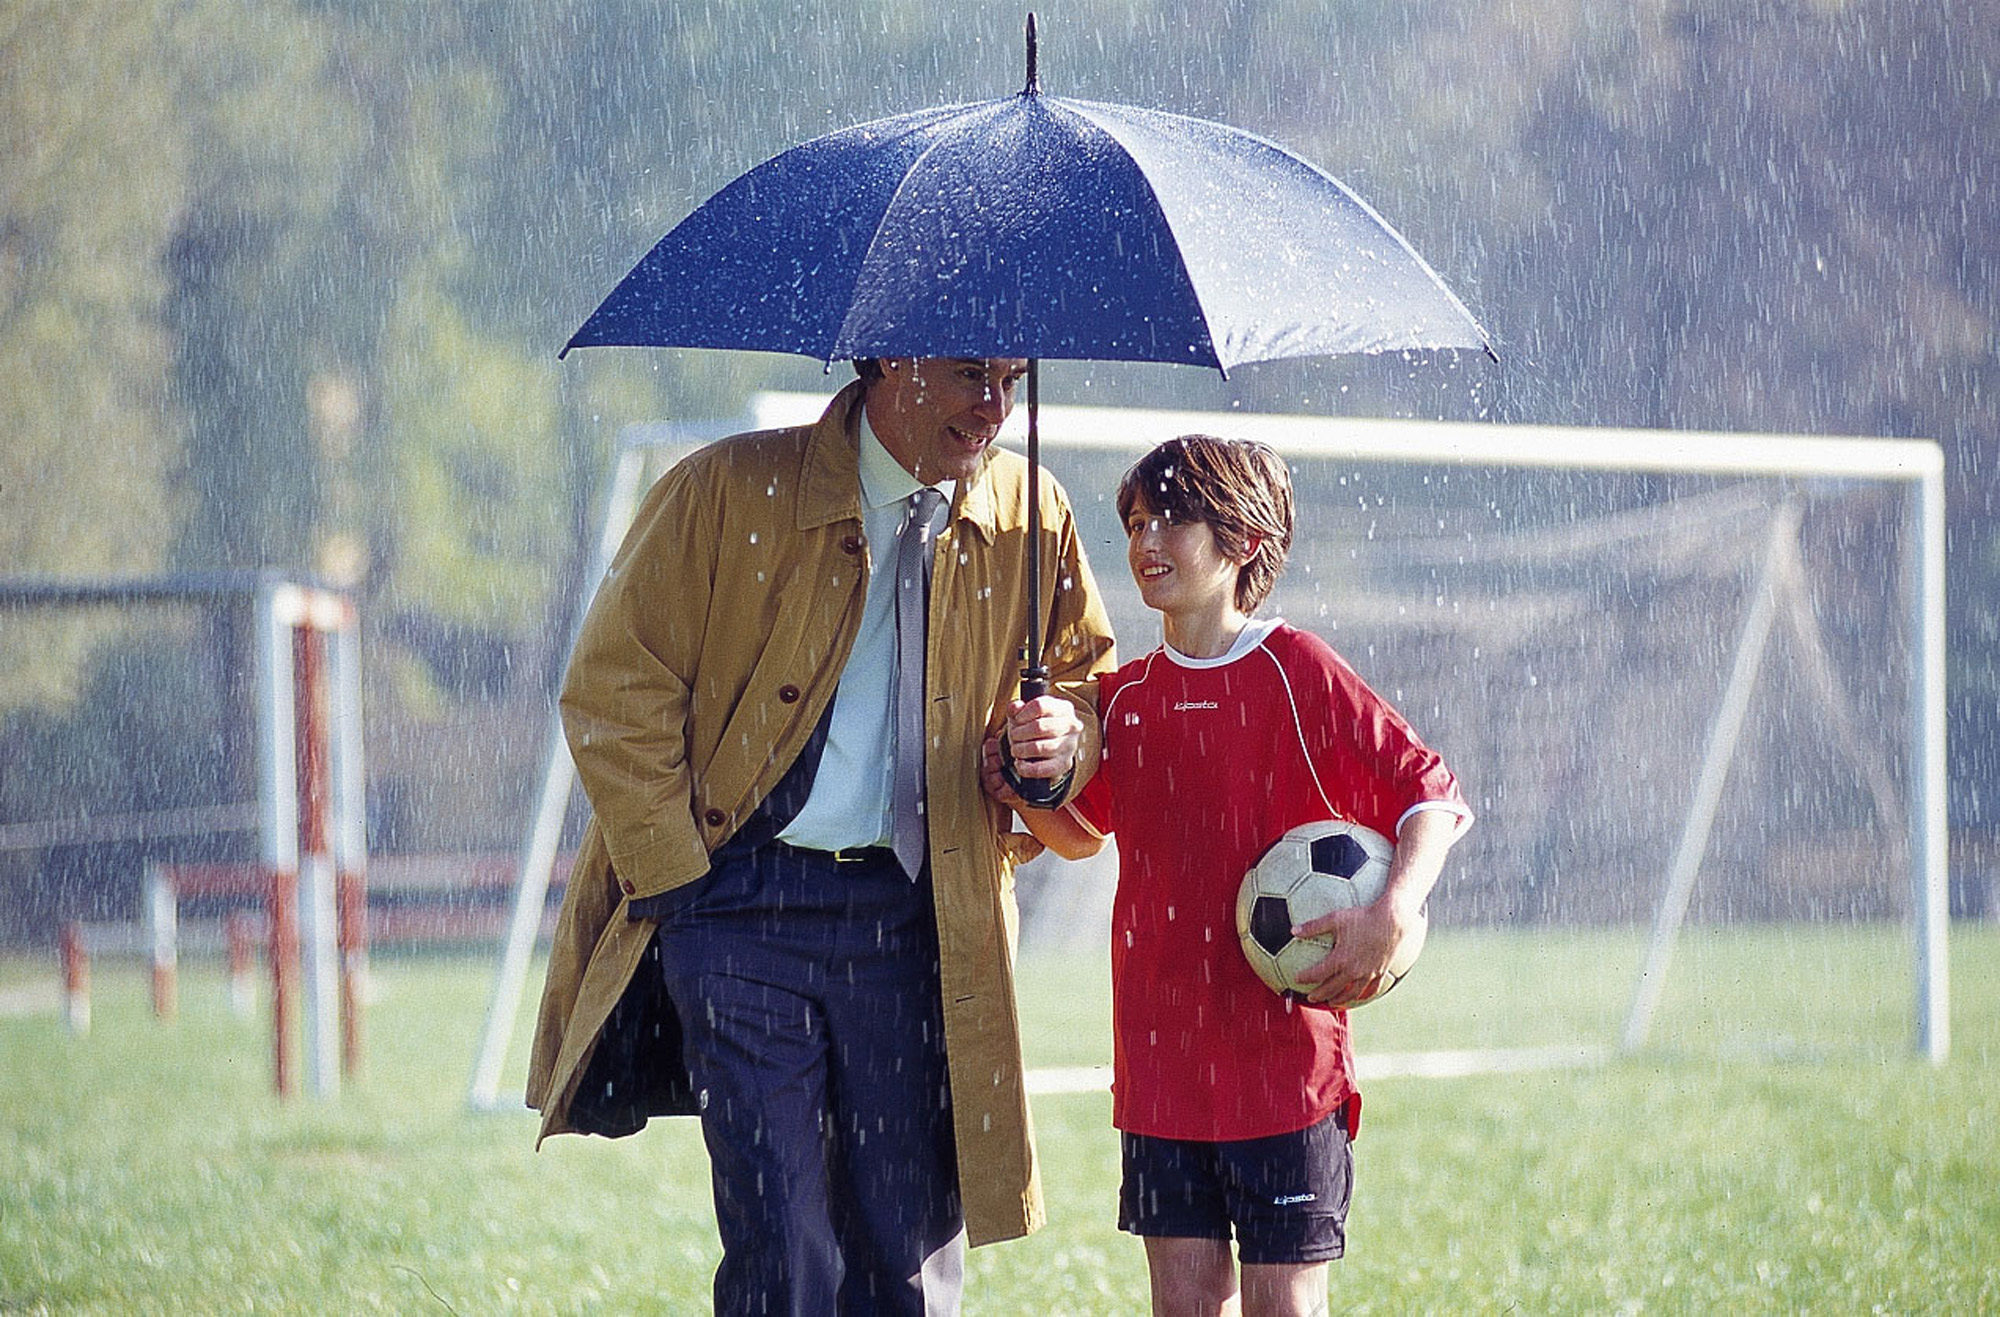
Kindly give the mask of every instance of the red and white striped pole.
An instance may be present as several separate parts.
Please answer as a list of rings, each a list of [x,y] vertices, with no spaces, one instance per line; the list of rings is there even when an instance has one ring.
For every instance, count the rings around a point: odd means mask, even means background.
[[[69,1033],[79,1036],[88,1034],[91,1025],[90,972],[88,952],[81,923],[70,919],[60,928],[58,949],[62,981],[63,1017]]]
[[[227,947],[227,990],[230,1009],[238,1017],[246,1018],[253,1013],[255,1005],[254,971],[255,957],[255,940],[252,917],[241,911],[233,911],[225,918],[225,936]]]
[[[150,955],[152,1009],[156,1018],[169,1021],[177,1015],[177,894],[174,880],[164,866],[155,864],[147,867],[143,898],[147,939]]]
[[[265,875],[270,921],[268,930],[272,1000],[274,1089],[281,1099],[293,1094],[290,1013],[297,971],[296,903],[297,899],[299,819],[297,777],[295,686],[291,634],[300,592],[294,587],[271,581],[259,590],[257,664],[260,713],[259,762],[261,859]]]
[[[359,1076],[363,1052],[363,1012],[368,994],[368,934],[366,904],[366,844],[365,781],[361,720],[359,618],[353,606],[343,599],[340,624],[331,637],[328,690],[332,705],[332,841],[338,914],[340,975],[341,1069],[348,1078]]]
[[[315,1096],[327,1096],[337,1091],[339,1078],[338,985],[338,946],[332,816],[332,767],[326,673],[326,639],[338,617],[327,616],[325,595],[306,594],[301,615],[292,626],[293,658],[298,698],[296,702],[298,778],[301,807],[298,888],[302,979],[305,986],[302,1017],[308,1079]]]
[[[358,1067],[359,1035],[355,966],[365,951],[365,934],[357,937],[365,840],[359,820],[362,802],[355,614],[349,601],[331,592],[272,581],[260,594],[259,684],[264,728],[260,755],[263,861],[271,892],[274,1044],[274,1068],[281,1097],[292,1092],[290,1035],[293,997],[298,996],[308,1083],[317,1097],[336,1093],[343,1062],[350,1073]]]

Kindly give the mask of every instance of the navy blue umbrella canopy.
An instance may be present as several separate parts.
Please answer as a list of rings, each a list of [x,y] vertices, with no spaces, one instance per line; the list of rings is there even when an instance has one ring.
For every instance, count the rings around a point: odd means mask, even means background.
[[[921,111],[855,126],[796,146],[739,177],[665,235],[565,345],[698,347],[779,351],[828,360],[880,356],[1003,356],[1186,363],[1221,368],[1282,358],[1431,348],[1492,349],[1473,317],[1401,235],[1335,179],[1265,139],[1221,124],[1150,110],[1039,95],[1030,89],[1005,99]]]
[[[1338,181],[1267,140],[1218,123],[1143,109],[1040,95],[1037,82],[1034,15],[1027,23],[1028,84],[1018,96],[920,111],[855,126],[791,148],[729,183],[662,238],[565,344],[765,350],[831,360],[876,357],[1016,357],[1028,359],[1028,616],[1021,698],[1042,693],[1038,544],[1038,360],[1045,358],[1184,363],[1218,368],[1285,358],[1422,349],[1493,349],[1473,317],[1401,235]],[[1053,799],[1048,783],[1014,783],[1031,804]]]

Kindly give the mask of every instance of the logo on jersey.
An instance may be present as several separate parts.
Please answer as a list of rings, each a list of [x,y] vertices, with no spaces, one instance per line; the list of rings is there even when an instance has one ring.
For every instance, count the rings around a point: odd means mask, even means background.
[[[1173,711],[1180,712],[1198,710],[1214,710],[1220,707],[1216,701],[1179,701],[1173,707]]]

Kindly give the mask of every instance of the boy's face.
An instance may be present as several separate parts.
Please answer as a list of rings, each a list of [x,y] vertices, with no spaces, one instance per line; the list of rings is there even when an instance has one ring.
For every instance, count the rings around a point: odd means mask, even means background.
[[[1242,561],[1228,556],[1219,547],[1213,528],[1204,521],[1171,521],[1138,501],[1127,518],[1128,564],[1146,605],[1165,614],[1180,615],[1219,608],[1234,610],[1235,590]]]

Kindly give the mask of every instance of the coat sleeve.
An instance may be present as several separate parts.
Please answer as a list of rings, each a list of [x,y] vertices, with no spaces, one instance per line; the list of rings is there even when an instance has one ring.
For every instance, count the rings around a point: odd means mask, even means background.
[[[702,497],[696,461],[685,461],[662,478],[649,493],[586,615],[566,674],[560,705],[565,736],[616,872],[630,897],[652,896],[689,881],[708,871],[708,854],[692,814],[693,786],[686,749],[689,702],[715,578],[713,499]]]

